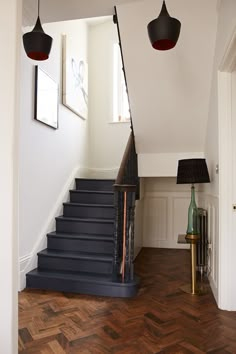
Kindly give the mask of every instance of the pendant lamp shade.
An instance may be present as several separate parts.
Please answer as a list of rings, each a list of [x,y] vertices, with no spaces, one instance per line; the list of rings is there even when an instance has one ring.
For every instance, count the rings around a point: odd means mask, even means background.
[[[52,44],[53,38],[48,35],[43,30],[39,16],[39,1],[38,4],[38,16],[34,29],[30,32],[24,34],[23,37],[23,42],[25,51],[28,57],[34,60],[41,61],[48,59],[50,52]]]
[[[178,40],[181,28],[181,24],[179,20],[170,16],[167,10],[166,5],[164,0],[163,3],[162,8],[158,17],[152,21],[148,25],[148,33],[151,44],[154,49],[163,51],[168,50],[174,48]]]

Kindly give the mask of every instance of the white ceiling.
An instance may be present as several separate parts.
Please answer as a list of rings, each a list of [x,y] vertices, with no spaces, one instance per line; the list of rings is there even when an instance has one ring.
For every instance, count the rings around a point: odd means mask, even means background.
[[[40,18],[43,23],[48,22],[56,22],[60,21],[94,17],[112,15],[114,12],[114,6],[126,3],[138,1],[140,0],[40,0]],[[34,25],[36,19],[37,13],[37,8],[38,0],[23,0],[23,26],[29,26]]]

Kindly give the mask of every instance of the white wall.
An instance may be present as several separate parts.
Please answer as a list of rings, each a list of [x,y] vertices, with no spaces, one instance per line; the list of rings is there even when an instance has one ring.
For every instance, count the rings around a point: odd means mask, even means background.
[[[0,281],[1,285],[0,318],[0,333],[1,353],[8,354],[17,354],[17,331],[18,327],[17,308],[17,273],[18,231],[17,227],[18,211],[18,159],[17,155],[19,110],[19,86],[18,88],[19,79],[18,74],[20,70],[19,65],[20,49],[19,47],[21,31],[21,1],[17,0],[10,0],[0,4],[0,21],[1,27],[0,34],[0,38],[2,49],[2,54],[0,58],[0,109],[1,113],[0,148],[1,177],[0,190],[0,210],[1,220],[0,224],[1,240],[2,244],[0,250]]]
[[[94,174],[103,173],[109,177],[115,177],[121,161],[130,132],[130,123],[111,123],[113,111],[112,105],[113,99],[113,43],[118,41],[116,28],[111,18],[102,23],[95,25],[89,27],[89,113],[90,133],[89,137],[90,143],[90,148],[89,152],[90,160],[90,167],[95,170]]]
[[[22,45],[21,80],[21,105],[19,174],[20,179],[19,202],[20,213],[19,218],[19,248],[21,271],[21,288],[24,287],[24,273],[37,264],[36,252],[46,246],[46,233],[54,229],[54,217],[60,214],[58,207],[62,208],[62,202],[68,195],[69,188],[79,168],[84,168],[88,162],[87,138],[88,134],[88,122],[82,119],[61,104],[62,90],[62,42],[61,35],[66,34],[73,39],[75,49],[88,61],[87,38],[87,25],[83,22],[72,21],[45,25],[44,30],[53,37],[53,45],[49,60],[38,64],[60,84],[59,129],[55,130],[39,122],[34,119],[34,62],[27,58]]]
[[[215,171],[216,165],[219,164],[219,148],[223,148],[224,142],[219,147],[219,113],[218,109],[219,105],[218,94],[223,91],[218,91],[218,73],[228,46],[236,27],[236,20],[234,15],[236,11],[236,4],[234,0],[220,1],[215,53],[212,82],[209,113],[207,133],[205,146],[205,150],[211,177],[211,184],[205,186],[205,200],[214,206],[216,218],[217,219],[214,236],[215,240],[215,247],[213,244],[213,249],[215,269],[215,283],[211,278],[212,287],[217,301],[220,308],[225,309],[232,309],[232,303],[234,302],[234,310],[236,305],[234,301],[230,301],[233,295],[233,287],[235,283],[234,278],[234,267],[229,264],[230,254],[235,251],[229,242],[229,234],[223,234],[219,235],[219,179],[223,173],[221,164],[219,167],[219,176]],[[233,259],[236,255],[232,255]],[[227,206],[231,211],[230,207]]]

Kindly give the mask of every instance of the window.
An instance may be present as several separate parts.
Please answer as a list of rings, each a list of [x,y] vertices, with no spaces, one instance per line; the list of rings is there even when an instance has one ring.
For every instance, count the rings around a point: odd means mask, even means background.
[[[122,62],[121,57],[120,48],[118,43],[114,43],[113,48],[113,122],[130,122],[130,111],[127,92],[126,87],[123,70],[122,69]]]

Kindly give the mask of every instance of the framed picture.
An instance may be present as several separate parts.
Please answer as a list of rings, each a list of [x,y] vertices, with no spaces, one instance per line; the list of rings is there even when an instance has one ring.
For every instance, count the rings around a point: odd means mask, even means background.
[[[63,35],[63,104],[83,119],[87,119],[88,111],[88,67],[87,63],[84,58],[80,55],[78,47],[76,50],[76,45],[74,45],[71,37]]]
[[[34,118],[39,121],[55,129],[59,128],[58,127],[58,106],[59,88],[57,83],[46,73],[39,67],[35,65],[35,107]]]

